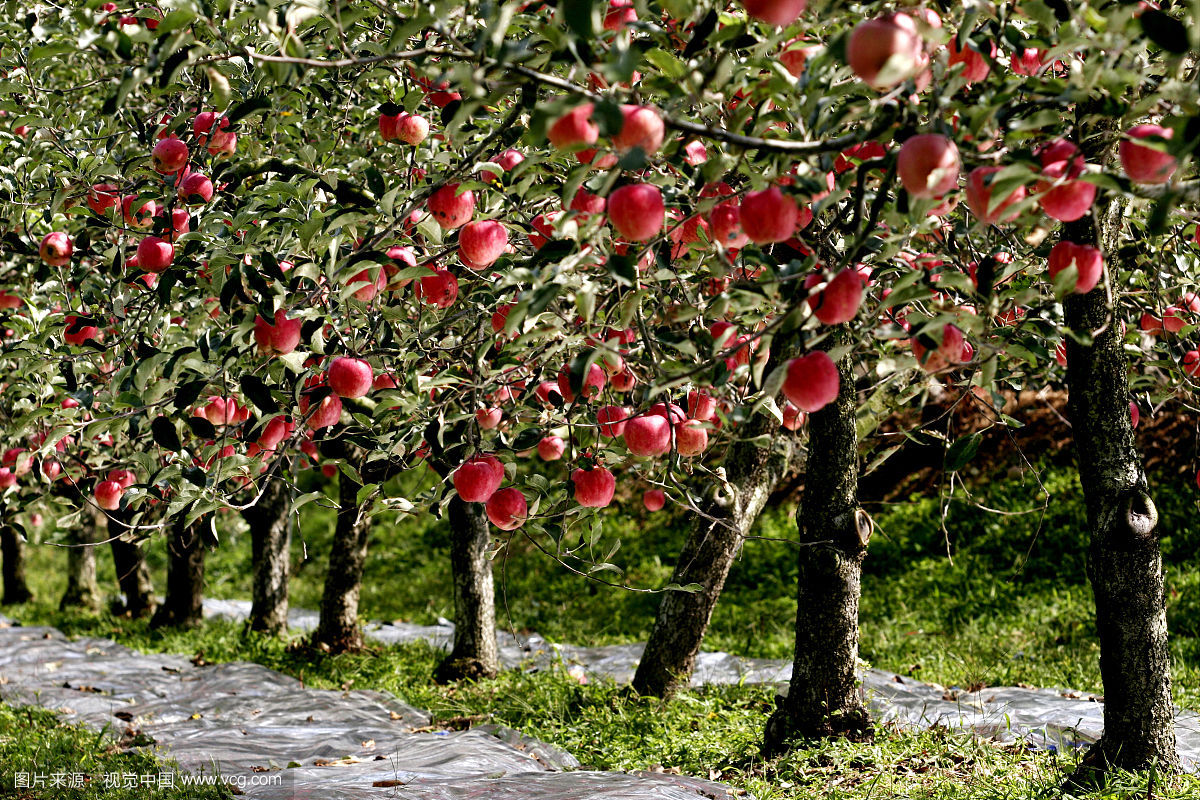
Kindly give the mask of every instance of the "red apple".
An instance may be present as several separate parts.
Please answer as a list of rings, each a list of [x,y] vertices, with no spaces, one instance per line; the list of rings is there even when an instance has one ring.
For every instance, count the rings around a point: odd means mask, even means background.
[[[986,58],[979,52],[969,46],[965,46],[960,49],[958,45],[957,37],[953,37],[949,43],[949,51],[948,68],[960,63],[964,64],[963,77],[969,83],[985,80],[990,72],[990,66]],[[989,41],[990,54],[994,58],[997,53],[997,44],[993,41]]]
[[[1183,370],[1190,376],[1195,377],[1200,377],[1200,351],[1196,350],[1192,350],[1184,354],[1182,361]]]
[[[123,218],[126,224],[135,227],[144,228],[149,226],[158,212],[157,204],[152,199],[140,203],[136,211],[133,208],[133,204],[137,199],[137,195],[126,195],[121,201]]]
[[[782,389],[784,394],[799,410],[809,413],[818,411],[837,398],[840,390],[840,377],[837,367],[828,354],[822,351],[815,351],[806,355],[790,360],[786,368],[786,376]]]
[[[366,396],[371,390],[374,378],[372,368],[365,360],[349,357],[336,357],[330,364],[327,375],[329,386],[336,395],[342,398],[354,399]]]
[[[610,504],[615,490],[615,478],[609,470],[603,467],[597,467],[590,469],[578,468],[572,472],[571,478],[575,488],[574,495],[576,500],[581,506],[603,508]]]
[[[709,216],[709,230],[713,241],[717,242],[727,248],[738,249],[745,246],[748,239],[742,228],[740,217],[740,207],[737,201],[729,200],[714,206]]]
[[[119,187],[113,184],[105,183],[93,184],[88,194],[87,204],[95,214],[103,214],[109,209],[114,207],[120,203]]]
[[[653,184],[637,183],[623,186],[613,191],[608,197],[607,208],[610,222],[620,235],[632,241],[646,241],[657,235],[662,229],[665,218],[665,210],[660,189]]]
[[[311,415],[308,415],[310,404],[310,397],[306,395],[302,396],[300,402],[300,412],[302,416],[306,415],[305,423],[311,430],[317,430],[335,425],[339,422],[342,412],[342,405],[341,400],[336,394],[330,394],[323,398],[313,410]]]
[[[625,423],[623,434],[624,442],[631,453],[636,456],[651,457],[663,455],[670,451],[671,443],[671,426],[666,417],[655,414],[648,414],[630,419]]]
[[[105,480],[97,483],[94,489],[94,496],[97,504],[101,509],[108,510],[116,510],[120,507],[120,503],[124,490],[119,483],[113,480]]]
[[[280,443],[294,434],[295,424],[289,417],[276,417],[268,421],[259,437],[257,443],[263,450],[268,451],[274,450]]]
[[[429,276],[420,279],[415,288],[415,295],[421,301],[439,308],[446,308],[454,303],[458,295],[459,289],[458,282],[454,275],[447,270],[440,269],[432,269]]]
[[[517,489],[511,487],[495,491],[486,502],[485,511],[490,521],[501,530],[510,531],[521,527],[528,517],[528,506],[525,496]]]
[[[254,331],[254,338],[260,352],[266,355],[285,355],[294,351],[300,342],[301,334],[301,321],[289,319],[284,310],[276,310],[274,317],[274,325],[270,324],[260,316],[256,316]]]
[[[79,346],[90,340],[98,339],[99,330],[96,326],[80,323],[78,317],[74,315],[67,315],[64,320],[64,339],[67,343]]]
[[[17,476],[7,467],[0,467],[0,489],[6,489],[11,487],[17,483]]]
[[[846,45],[847,60],[853,72],[870,87],[879,91],[889,90],[913,76],[922,64],[922,42],[912,18],[902,13],[891,13],[878,18],[860,22],[851,32]]]
[[[546,436],[541,439],[537,445],[536,449],[540,458],[545,461],[553,461],[560,460],[563,456],[566,450],[566,443],[561,437],[555,436]]]
[[[599,409],[596,414],[599,432],[604,436],[613,437],[621,436],[625,428],[625,421],[629,415],[628,410],[622,406],[608,405]]]
[[[643,497],[643,504],[646,509],[651,512],[655,512],[661,510],[665,505],[666,497],[663,491],[656,489],[652,489],[644,492]]]
[[[741,202],[739,217],[743,231],[750,241],[760,244],[786,241],[794,235],[797,228],[798,211],[795,199],[782,193],[776,185],[764,190],[748,192]]]
[[[787,400],[782,411],[783,417],[783,427],[788,430],[794,431],[798,430],[803,426],[807,419],[807,415],[793,404]]]
[[[1093,246],[1076,244],[1068,241],[1060,241],[1054,245],[1049,256],[1049,280],[1054,281],[1058,274],[1072,266],[1076,268],[1078,273],[1075,285],[1072,291],[1079,294],[1085,294],[1095,287],[1103,272],[1103,257],[1100,251]]]
[[[181,140],[173,137],[161,139],[153,148],[151,158],[153,168],[161,174],[175,174],[187,164],[189,154],[188,146]]]
[[[960,161],[957,148],[953,141],[939,134],[922,134],[911,137],[904,142],[897,155],[897,171],[903,185],[911,196],[921,198],[933,198],[942,196],[956,187],[960,169]]]
[[[603,26],[605,30],[617,32],[622,31],[628,24],[637,20],[637,13],[632,0],[609,0],[609,7],[606,11],[603,22]]]
[[[453,474],[452,479],[456,491],[463,502],[486,502],[496,492],[504,478],[503,465],[497,470],[498,460],[493,456],[475,456],[459,466]]]
[[[854,268],[846,268],[830,280],[824,289],[809,294],[807,301],[814,314],[823,324],[830,325],[840,324],[854,319],[863,300],[863,280]],[[818,272],[808,276],[805,281],[805,288],[810,289],[821,284],[825,279],[823,274]]]
[[[411,145],[419,145],[428,135],[430,127],[428,120],[423,117],[407,113],[402,113],[396,118],[394,130],[395,137]]]
[[[674,426],[674,432],[677,452],[682,456],[689,457],[701,455],[708,446],[708,432],[703,421],[690,419]]]
[[[430,196],[427,205],[429,210],[440,227],[447,230],[459,228],[472,219],[475,208],[475,199],[472,191],[468,190],[458,193],[460,183],[452,183],[441,187]]]
[[[214,191],[211,179],[200,173],[194,172],[187,175],[179,185],[178,196],[189,205],[203,205],[211,200]]]
[[[568,112],[553,123],[547,133],[550,144],[559,149],[578,149],[595,144],[599,136],[599,128],[592,117],[595,106],[591,103],[585,103]]]
[[[1151,124],[1138,124],[1129,129],[1119,145],[1119,157],[1126,174],[1133,182],[1143,184],[1161,184],[1167,182],[1175,171],[1177,164],[1176,158],[1162,150],[1137,143],[1143,139],[1156,139],[1171,140],[1174,130]]]
[[[717,404],[716,399],[704,392],[695,390],[689,392],[687,396],[688,414],[690,418],[700,420],[711,420],[716,414],[716,408]]]
[[[663,143],[665,132],[664,123],[656,110],[646,106],[623,105],[621,108],[623,117],[623,125],[619,134],[613,137],[613,144],[619,152],[624,152],[640,147],[648,156],[656,153]]]
[[[802,14],[806,6],[806,0],[742,0],[744,6],[748,15],[769,24],[782,27],[789,25]]]
[[[605,373],[597,364],[591,364],[582,386],[583,399],[588,400],[599,395],[603,390],[607,382]],[[571,389],[569,366],[564,366],[557,375],[557,385],[560,393],[564,400],[569,403],[575,401],[575,396]]]
[[[1007,197],[997,204],[993,202],[992,189],[988,182],[990,177],[1001,170],[1001,167],[977,167],[967,176],[966,199],[969,209],[983,222],[989,224],[1012,221],[1017,215],[1017,211],[1006,213],[1010,207],[1018,203],[1026,197],[1026,189],[1022,186],[1016,187]]]
[[[122,490],[130,488],[136,481],[136,477],[132,470],[125,469],[115,469],[109,471],[106,477],[108,481],[116,482]]]
[[[138,266],[144,271],[157,274],[163,272],[171,266],[174,255],[174,246],[170,242],[155,236],[147,236],[138,245],[137,252]]]
[[[460,252],[471,262],[479,267],[487,267],[494,263],[504,252],[508,244],[508,237],[506,229],[501,223],[494,220],[480,220],[465,224],[459,234]]]
[[[39,254],[44,263],[50,266],[59,267],[64,266],[69,263],[73,252],[73,242],[70,236],[62,232],[52,232],[43,237],[39,249]]]

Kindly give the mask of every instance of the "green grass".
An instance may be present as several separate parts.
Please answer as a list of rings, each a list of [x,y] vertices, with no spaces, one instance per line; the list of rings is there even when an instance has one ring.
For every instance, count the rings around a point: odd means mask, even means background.
[[[171,762],[158,760],[151,752],[122,749],[109,740],[106,733],[64,723],[52,712],[34,708],[12,708],[0,703],[0,796],[25,800],[35,798],[113,800],[205,800],[232,797],[228,791],[217,787],[182,787],[182,778],[176,778],[174,787],[161,785],[159,775],[175,767]],[[126,775],[151,778],[151,785],[125,789],[122,785]],[[110,789],[106,776],[120,776]],[[27,788],[17,788],[19,775],[28,777],[20,783]],[[42,776],[40,784],[35,781],[34,775]]]
[[[563,747],[597,769],[667,769],[726,780],[767,800],[797,800],[816,797],[1029,798],[1051,796],[1077,754],[1032,753],[988,744],[951,732],[884,730],[872,745],[822,743],[766,764],[756,754],[772,699],[770,690],[750,687],[715,687],[689,692],[666,704],[638,697],[604,680],[581,686],[559,671],[530,674],[514,671],[478,684],[438,687],[429,679],[439,654],[422,644],[333,657],[290,651],[282,640],[243,635],[241,627],[221,622],[188,632],[153,632],[140,622],[57,613],[61,551],[39,546],[32,551],[30,568],[40,600],[16,612],[20,620],[57,625],[68,633],[112,636],[133,647],[201,655],[210,661],[246,658],[299,677],[314,687],[387,689],[453,727],[481,721],[501,722]],[[862,579],[862,657],[872,665],[943,684],[1026,684],[1102,691],[1084,559],[1084,515],[1075,475],[1069,466],[1046,464],[1041,480],[1052,496],[1045,513],[994,515],[958,495],[943,509],[936,497],[871,508],[878,526]],[[598,644],[642,640],[650,630],[658,596],[602,587],[573,575],[517,538],[497,566],[504,624],[566,642]],[[376,523],[363,594],[363,616],[428,623],[451,614],[444,527],[433,518],[382,519]],[[727,583],[705,647],[764,657],[790,656],[796,570],[793,546],[784,541],[749,540]],[[1164,480],[1156,489],[1167,565],[1176,702],[1200,709],[1200,575],[1192,565],[1200,540],[1194,492]],[[630,586],[662,586],[685,531],[680,517],[647,514],[632,500],[606,520],[605,536],[624,542],[615,558]],[[294,550],[293,603],[317,607],[332,520],[327,510],[308,506]],[[210,594],[237,598],[248,595],[248,536],[234,524],[224,524],[221,547],[209,560]],[[980,483],[972,499],[991,508],[1015,513],[1044,505],[1029,474]],[[755,534],[768,539],[788,539],[795,529],[788,508],[769,509]],[[1120,775],[1094,799],[1145,794],[1147,776]],[[1155,786],[1155,797],[1199,796],[1200,782],[1182,779],[1170,787]],[[161,542],[151,546],[152,561],[161,574]],[[102,580],[112,581],[106,555]]]

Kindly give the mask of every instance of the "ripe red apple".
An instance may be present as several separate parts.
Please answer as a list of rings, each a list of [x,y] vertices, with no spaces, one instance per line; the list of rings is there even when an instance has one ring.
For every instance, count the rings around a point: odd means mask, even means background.
[[[599,395],[603,390],[607,382],[606,373],[596,364],[592,364],[589,368],[582,385],[582,394],[584,399],[588,400]],[[560,393],[564,400],[569,403],[575,401],[575,396],[571,389],[569,366],[564,366],[557,375],[557,385]]]
[[[551,125],[547,133],[550,144],[559,149],[579,149],[595,144],[599,136],[599,128],[592,117],[594,106],[591,102],[576,107],[562,116]]]
[[[447,270],[439,268],[431,270],[431,274],[421,279],[416,285],[414,294],[421,301],[439,308],[447,308],[454,303],[458,295],[459,287],[456,277]]]
[[[787,400],[782,411],[783,417],[783,427],[788,430],[794,431],[798,430],[803,426],[807,419],[807,415],[793,404]]]
[[[1010,221],[1016,218],[1017,212],[1006,213],[1010,207],[1025,199],[1026,193],[1024,186],[1017,187],[1003,200],[997,204],[993,203],[992,188],[987,181],[990,177],[1001,170],[1001,167],[977,167],[967,176],[966,199],[968,207],[983,222],[987,224]]]
[[[990,66],[987,60],[981,53],[970,47],[965,45],[960,49],[958,45],[957,37],[952,37],[948,45],[949,51],[948,68],[960,63],[964,64],[963,76],[967,83],[979,82],[986,79],[990,72]],[[990,54],[994,59],[998,49],[995,41],[989,41]]]
[[[295,424],[289,417],[276,417],[268,421],[258,439],[257,443],[263,450],[268,451],[274,450],[280,443],[294,434]]]
[[[137,195],[126,195],[121,201],[123,219],[128,226],[144,228],[149,226],[158,212],[157,204],[152,200],[147,200],[139,204],[137,210],[133,210],[133,204],[137,199]]]
[[[1052,282],[1058,274],[1072,266],[1076,267],[1078,274],[1076,283],[1072,291],[1079,294],[1085,294],[1095,287],[1103,272],[1103,257],[1100,251],[1093,246],[1076,244],[1065,240],[1055,244],[1049,255],[1049,275]]]
[[[703,421],[693,419],[689,419],[674,426],[674,432],[677,452],[682,456],[689,457],[701,455],[708,446],[708,432]]]
[[[189,205],[203,205],[211,200],[214,190],[211,180],[206,176],[196,171],[187,175],[179,185],[178,196]]]
[[[607,208],[610,222],[620,235],[632,241],[645,241],[651,239],[661,231],[665,218],[665,210],[660,189],[653,184],[636,183],[619,187],[610,194],[607,201]]]
[[[294,351],[300,342],[301,334],[301,321],[289,319],[283,309],[275,311],[273,326],[260,316],[256,316],[254,331],[254,338],[260,352],[266,355],[285,355]]]
[[[960,161],[957,147],[953,141],[939,134],[922,134],[911,137],[904,142],[897,155],[897,171],[903,185],[911,196],[921,198],[933,198],[942,196],[956,187],[960,169]]]
[[[840,390],[840,376],[835,364],[828,354],[822,351],[814,351],[806,355],[790,360],[786,368],[786,376],[782,389],[784,394],[799,410],[809,413],[818,411],[837,398]]]
[[[678,405],[674,403],[669,403],[659,402],[652,405],[647,413],[651,415],[658,415],[663,417],[673,426],[683,423],[688,417],[687,413]]]
[[[1043,70],[1042,55],[1038,49],[1025,48],[1018,52],[1014,50],[1010,59],[1010,66],[1014,74],[1026,76],[1036,76]]]
[[[96,503],[101,509],[108,510],[116,510],[120,507],[120,503],[124,490],[119,483],[113,480],[105,480],[97,483],[94,489],[94,496]]]
[[[625,423],[623,434],[624,441],[631,454],[648,458],[663,455],[670,451],[671,443],[671,426],[666,417],[656,414],[648,414],[630,419]]]
[[[508,244],[508,237],[506,229],[500,222],[493,220],[480,220],[467,223],[462,228],[459,235],[460,252],[473,264],[481,268],[492,265],[504,252]]]
[[[867,85],[879,91],[889,90],[913,76],[922,64],[922,42],[912,18],[902,13],[891,13],[878,18],[860,22],[851,32],[846,45],[847,60],[852,71]]]
[[[863,280],[854,268],[846,268],[831,279],[824,289],[809,294],[807,301],[814,314],[823,324],[830,325],[840,324],[854,319],[863,300]],[[823,273],[818,272],[808,276],[805,281],[805,288],[811,289],[825,281]]]
[[[663,491],[656,489],[652,489],[644,492],[643,497],[643,504],[646,509],[651,512],[655,512],[661,510],[665,505],[666,497]]]
[[[783,194],[777,186],[772,186],[764,190],[748,192],[741,202],[739,216],[742,229],[749,240],[758,244],[762,244],[786,241],[794,235],[797,228],[798,212],[796,202],[791,196]]]
[[[536,449],[540,458],[546,462],[560,460],[563,456],[566,450],[566,442],[560,437],[551,435],[542,438],[537,445]]]
[[[624,407],[613,405],[607,405],[599,409],[596,414],[599,431],[602,435],[615,438],[623,434],[625,427],[625,421],[629,415],[628,410]]]
[[[109,471],[106,476],[107,480],[115,482],[120,486],[122,490],[130,488],[136,481],[136,476],[133,471],[126,469],[114,469]]]
[[[73,242],[70,236],[62,232],[52,232],[43,237],[39,249],[39,254],[44,263],[50,266],[59,267],[64,266],[69,263],[73,250]]]
[[[99,338],[99,329],[95,326],[81,323],[76,315],[67,315],[64,320],[64,340],[69,344],[80,346],[89,340],[93,340]]]
[[[749,16],[772,25],[783,27],[789,25],[802,14],[806,6],[806,0],[743,0],[743,4]]]
[[[962,332],[957,326],[948,323],[943,326],[941,344],[935,342],[936,347],[931,351],[919,337],[914,337],[910,341],[913,352],[919,363],[925,371],[932,374],[947,369],[951,366],[969,361],[973,353],[973,348],[966,342]]]
[[[421,116],[402,112],[395,120],[394,131],[395,137],[410,145],[418,145],[427,137],[430,129],[429,121]]]
[[[223,130],[219,130],[211,134],[207,149],[210,155],[220,158],[231,156],[236,150],[237,135],[233,131]]]
[[[460,183],[452,183],[441,187],[429,197],[427,207],[441,228],[449,230],[458,228],[470,221],[475,209],[475,198],[473,192],[469,189],[459,193]]]
[[[637,382],[637,378],[627,364],[623,369],[617,372],[613,373],[610,379],[610,385],[613,390],[617,392],[624,393],[631,391]]]
[[[716,414],[717,400],[710,395],[698,390],[692,390],[687,394],[688,416],[693,419],[702,420],[711,420]]]
[[[623,30],[627,25],[637,20],[637,13],[632,0],[609,0],[609,7],[605,13],[603,24],[605,30],[616,32]]]
[[[613,137],[613,144],[619,152],[624,152],[640,147],[648,156],[656,153],[662,145],[665,135],[664,123],[656,110],[646,106],[622,105],[623,125],[619,133]]]
[[[187,164],[189,154],[188,146],[181,140],[173,137],[159,140],[152,150],[151,161],[154,169],[161,174],[175,174]]]
[[[397,138],[396,125],[399,115],[389,115],[381,113],[378,119],[378,128],[381,138],[385,141],[391,141]]]
[[[17,476],[9,467],[0,467],[0,489],[6,489],[16,484],[17,480]]]
[[[361,359],[349,357],[336,357],[330,364],[327,374],[328,384],[333,392],[340,397],[352,399],[366,396],[371,390],[374,378],[373,371],[369,363]]]
[[[1135,183],[1155,185],[1167,182],[1175,171],[1177,164],[1176,158],[1159,149],[1138,143],[1138,140],[1153,138],[1169,140],[1173,137],[1173,129],[1151,124],[1138,124],[1129,129],[1119,145],[1119,156],[1126,175]]]
[[[615,478],[609,470],[603,467],[595,467],[591,469],[578,468],[572,472],[571,479],[575,486],[574,495],[576,500],[581,506],[603,508],[610,504],[615,490]]]
[[[503,410],[497,407],[489,407],[477,409],[475,415],[478,427],[482,430],[493,430],[499,426],[503,417]]]
[[[743,230],[740,219],[740,207],[737,201],[729,200],[714,206],[709,216],[709,230],[713,241],[717,242],[727,248],[738,249],[745,246],[748,239]]]
[[[503,467],[494,456],[476,456],[460,464],[453,474],[452,479],[456,491],[463,502],[487,502],[499,487],[504,477]]]
[[[521,527],[528,517],[528,505],[525,497],[518,489],[510,487],[495,491],[486,502],[485,511],[490,521],[501,530],[510,531]]]
[[[1136,429],[1140,421],[1140,410],[1136,403],[1131,401],[1129,404],[1131,423],[1133,428]]]
[[[1192,350],[1184,354],[1182,361],[1182,366],[1184,370],[1189,376],[1196,377],[1200,377],[1200,351],[1196,350]]]
[[[137,252],[138,266],[144,271],[157,274],[163,272],[171,266],[174,255],[174,247],[172,243],[155,236],[147,236],[138,245]]]
[[[317,430],[335,425],[340,421],[342,410],[341,398],[334,394],[330,394],[323,398],[312,411],[311,415],[308,415],[311,400],[308,395],[302,396],[300,402],[300,412],[302,416],[306,415],[305,424],[312,430]]]
[[[105,183],[93,184],[88,194],[87,204],[92,211],[97,214],[103,214],[109,209],[114,207],[120,202],[119,187],[113,184]]]

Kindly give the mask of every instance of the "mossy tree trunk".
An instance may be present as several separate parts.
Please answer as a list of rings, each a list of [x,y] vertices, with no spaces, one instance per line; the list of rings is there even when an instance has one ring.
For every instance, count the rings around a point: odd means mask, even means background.
[[[697,515],[686,542],[677,559],[671,582],[679,585],[700,584],[697,592],[670,591],[664,594],[648,641],[633,680],[633,688],[642,695],[667,696],[688,685],[707,628],[731,567],[770,494],[787,469],[791,453],[791,439],[786,437],[781,443],[768,438],[781,429],[775,417],[762,414],[747,426],[724,459],[726,483],[701,506],[702,515]]]
[[[318,626],[312,637],[313,644],[331,652],[346,652],[361,649],[363,642],[358,616],[358,610],[362,581],[368,549],[370,526],[358,501],[358,494],[363,485],[343,473],[339,477],[339,499],[335,532],[329,559]]]
[[[1070,418],[1089,530],[1087,571],[1094,593],[1104,695],[1104,734],[1086,755],[1077,777],[1095,777],[1095,772],[1112,769],[1141,770],[1156,764],[1159,770],[1174,771],[1179,768],[1171,695],[1164,578],[1158,517],[1136,445],[1129,410],[1128,365],[1110,292],[1114,291],[1110,273],[1119,254],[1123,203],[1100,201],[1092,215],[1064,226],[1063,238],[1075,243],[1099,245],[1109,262],[1103,281],[1087,295],[1070,294],[1063,302],[1067,326],[1081,341],[1066,337]]]
[[[781,698],[766,727],[764,749],[769,756],[785,751],[790,739],[841,736],[864,739],[872,734],[871,720],[864,704],[856,670],[859,637],[858,618],[861,571],[872,523],[857,504],[858,444],[856,425],[857,394],[849,356],[838,361],[842,389],[835,401],[808,417],[809,439],[804,491],[798,516],[800,547],[795,651],[792,676],[787,695]],[[849,342],[849,332],[843,328],[827,337],[824,344],[829,349]]]
[[[252,544],[252,569],[253,573],[252,606],[248,622],[250,630],[276,634],[287,631],[288,599],[288,586],[290,571],[290,547],[292,528],[290,485],[281,478],[272,478],[264,489],[258,503],[244,510],[242,514],[250,529]]]
[[[207,550],[203,533],[210,520],[206,517],[189,524],[181,516],[173,522],[167,540],[167,588],[164,602],[157,610],[151,622],[151,627],[195,627],[203,621],[203,593],[205,558]]]
[[[452,650],[436,669],[435,678],[442,682],[464,679],[476,679],[495,676],[500,669],[495,617],[493,570],[488,553],[491,543],[491,534],[483,503],[465,503],[455,495],[448,504],[453,592],[455,604],[455,630]]]

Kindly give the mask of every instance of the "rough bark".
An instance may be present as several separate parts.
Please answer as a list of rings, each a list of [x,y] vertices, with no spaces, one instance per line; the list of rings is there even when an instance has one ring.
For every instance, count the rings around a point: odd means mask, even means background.
[[[101,597],[97,579],[96,550],[96,530],[99,524],[99,514],[90,508],[83,511],[83,518],[72,532],[71,546],[67,548],[67,585],[60,602],[60,610],[75,608],[91,612],[100,611]]]
[[[120,612],[135,619],[153,614],[156,607],[151,578],[141,547],[132,540],[132,535],[127,526],[127,512],[113,511],[109,513],[107,523],[117,582],[124,596],[124,604]]]
[[[0,522],[0,573],[2,573],[3,595],[0,604],[9,605],[25,603],[33,598],[25,577],[24,542],[20,533],[13,526]]]
[[[1171,699],[1164,577],[1157,515],[1136,445],[1129,411],[1128,366],[1110,295],[1112,288],[1108,271],[1099,286],[1085,295],[1070,294],[1064,301],[1066,324],[1083,342],[1066,337],[1069,411],[1089,529],[1087,572],[1094,594],[1104,696],[1104,735],[1088,752],[1076,777],[1082,779],[1113,768],[1137,770],[1156,765],[1159,770],[1176,771],[1179,767]],[[1063,238],[1078,243],[1091,243],[1101,247],[1112,266],[1118,255],[1123,203],[1097,206],[1096,215],[1064,226]]]
[[[724,460],[726,483],[715,496],[707,498],[677,559],[671,582],[679,585],[700,584],[697,592],[672,591],[664,594],[648,641],[633,680],[633,688],[642,695],[667,696],[688,685],[706,631],[728,575],[745,539],[778,481],[787,470],[791,454],[791,438],[763,443],[759,437],[780,431],[779,421],[767,415],[760,415],[741,433],[743,437],[733,444]]]
[[[861,569],[872,525],[857,503],[858,449],[856,426],[856,391],[849,357],[838,362],[842,388],[836,400],[808,417],[809,439],[805,486],[798,517],[800,543],[796,640],[792,679],[786,697],[780,697],[765,730],[764,752],[770,756],[785,751],[790,739],[841,736],[864,739],[872,734],[871,720],[864,704],[856,670],[859,634],[858,621]],[[847,342],[849,334],[844,328],[827,338],[825,346],[832,348]]]
[[[172,525],[167,542],[167,586],[165,599],[154,614],[151,623],[151,627],[195,627],[203,621],[203,589],[206,548],[203,536],[203,528],[211,523],[205,517],[189,525],[180,517]]]
[[[455,606],[455,630],[452,651],[436,668],[435,679],[441,682],[464,679],[476,679],[495,676],[499,671],[499,657],[496,631],[492,564],[488,556],[491,537],[484,504],[464,502],[455,495],[448,504],[452,577]]]
[[[291,492],[288,483],[281,479],[272,479],[264,489],[258,503],[241,513],[249,526],[252,540],[252,569],[253,573],[252,606],[247,626],[252,630],[276,634],[287,631],[288,600],[288,585],[290,570],[290,546],[292,530],[292,518],[290,514]]]
[[[331,652],[346,652],[361,649],[363,641],[358,622],[358,608],[363,573],[368,549],[370,527],[368,520],[362,517],[357,497],[362,485],[343,473],[339,478],[339,504],[335,531],[325,583],[319,622],[312,638],[313,644]]]

